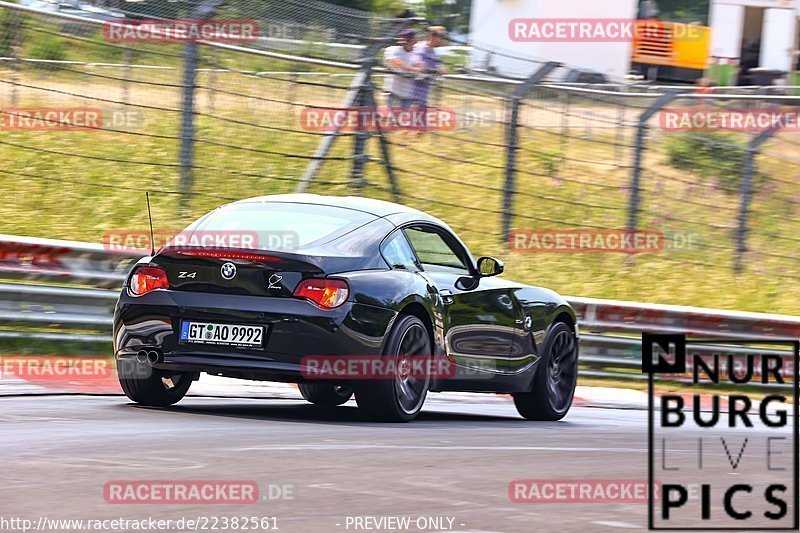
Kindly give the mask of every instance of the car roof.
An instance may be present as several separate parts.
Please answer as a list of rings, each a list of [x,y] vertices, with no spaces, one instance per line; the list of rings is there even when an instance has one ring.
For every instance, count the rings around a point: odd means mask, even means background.
[[[241,200],[233,204],[264,202],[262,203],[289,203],[330,206],[365,212],[381,218],[400,213],[411,216],[406,218],[412,218],[424,221],[432,221],[442,223],[438,219],[416,209],[403,205],[376,199],[352,196],[333,196],[303,193],[297,194],[286,194],[262,196]]]

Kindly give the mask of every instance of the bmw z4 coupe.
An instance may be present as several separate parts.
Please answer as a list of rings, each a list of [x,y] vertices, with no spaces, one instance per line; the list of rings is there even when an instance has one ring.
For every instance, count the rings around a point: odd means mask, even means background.
[[[380,200],[300,194],[267,196],[234,202],[205,215],[153,255],[140,259],[127,277],[114,313],[114,348],[121,388],[132,401],[149,406],[169,406],[181,400],[201,373],[245,379],[297,383],[302,396],[311,403],[327,406],[342,405],[354,395],[359,408],[376,421],[410,421],[419,413],[428,392],[453,391],[511,394],[520,415],[531,420],[560,420],[571,406],[577,378],[579,333],[573,308],[554,291],[502,280],[503,262],[490,256],[476,259],[446,223],[418,210]]]

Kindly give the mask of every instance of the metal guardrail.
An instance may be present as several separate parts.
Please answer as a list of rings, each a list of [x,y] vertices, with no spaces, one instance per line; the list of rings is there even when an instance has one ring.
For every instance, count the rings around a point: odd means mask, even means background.
[[[594,331],[625,333],[655,332],[670,333],[685,333],[698,336],[733,340],[750,339],[770,339],[777,340],[800,339],[800,317],[781,315],[717,310],[702,308],[583,298],[567,297],[575,309],[583,328]]]
[[[146,253],[119,251],[100,244],[60,240],[20,237],[0,234],[0,277],[33,281],[51,281],[106,288],[119,287],[132,264]]]
[[[134,262],[146,253],[112,251],[99,244],[0,235],[0,276],[10,275],[27,280],[34,279],[52,284],[0,283],[0,339],[36,338],[61,342],[97,342],[111,344],[112,313],[122,281]],[[719,339],[741,340],[746,339],[783,340],[800,338],[800,317],[586,298],[566,297],[577,312],[581,333],[581,350],[582,375],[618,379],[642,379],[640,332],[678,332]],[[693,351],[702,354],[720,353],[720,346],[690,345]],[[759,350],[760,353],[772,353],[789,356],[792,352],[776,350]],[[725,353],[743,353],[743,348],[725,346]],[[55,283],[80,283],[83,287],[55,285]],[[98,288],[114,285],[114,289]]]

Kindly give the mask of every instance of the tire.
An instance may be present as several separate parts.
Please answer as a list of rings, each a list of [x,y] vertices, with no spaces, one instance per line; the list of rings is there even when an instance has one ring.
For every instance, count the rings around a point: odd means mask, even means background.
[[[191,373],[183,373],[156,369],[150,366],[131,359],[119,359],[117,363],[117,370],[120,384],[125,395],[131,400],[142,405],[156,407],[167,407],[180,401],[187,393],[195,376]]]
[[[347,402],[353,394],[353,388],[350,386],[340,386],[325,384],[299,383],[298,387],[304,399],[315,405],[332,407],[341,405]]]
[[[403,377],[399,374],[393,379],[376,379],[363,381],[356,386],[355,395],[358,406],[371,420],[386,422],[407,422],[413,420],[421,409],[427,394],[430,383],[430,375],[426,370],[424,377],[416,377],[409,375]],[[394,325],[386,340],[383,357],[388,361],[393,360],[396,368],[401,368],[404,357],[431,357],[431,340],[425,325],[417,316],[401,315]]]
[[[562,322],[556,322],[552,326],[544,345],[541,358],[537,368],[532,392],[513,394],[516,408],[520,415],[529,420],[544,421],[559,421],[567,414],[572,402],[577,381],[578,355],[578,345],[573,328]]]

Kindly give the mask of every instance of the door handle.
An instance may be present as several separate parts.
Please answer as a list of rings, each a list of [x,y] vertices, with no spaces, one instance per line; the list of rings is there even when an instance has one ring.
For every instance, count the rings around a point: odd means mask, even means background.
[[[438,292],[442,298],[443,303],[446,305],[449,305],[455,302],[451,291],[447,289],[442,289]]]

